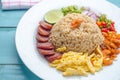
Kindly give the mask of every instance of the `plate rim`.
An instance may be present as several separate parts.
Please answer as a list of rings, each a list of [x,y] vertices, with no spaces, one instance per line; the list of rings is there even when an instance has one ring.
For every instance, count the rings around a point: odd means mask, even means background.
[[[41,79],[44,79],[42,78],[37,74],[35,74],[37,73],[33,71],[30,67],[29,65],[28,67],[28,65],[24,59],[23,58],[21,54],[20,53],[19,49],[18,48],[17,41],[17,37],[18,29],[20,28],[18,28],[21,23],[21,21],[22,21],[24,16],[28,14],[33,8],[34,10],[34,7],[43,3],[44,2],[48,2],[45,0],[43,1],[42,1],[37,4],[31,8],[24,14],[19,23],[16,30],[15,37],[16,48],[19,56],[20,56],[21,61],[22,59],[23,65],[24,63],[26,67],[33,73],[38,77]],[[102,1],[106,2],[111,5],[119,9],[120,11],[120,8],[117,6],[105,0]],[[55,1],[57,0],[52,0]],[[80,1],[81,0],[79,0],[79,1]],[[88,0],[86,0],[86,1],[87,1]]]

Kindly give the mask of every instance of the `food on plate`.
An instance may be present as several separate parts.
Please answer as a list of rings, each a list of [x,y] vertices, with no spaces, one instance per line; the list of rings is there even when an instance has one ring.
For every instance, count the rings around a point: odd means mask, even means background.
[[[65,52],[66,51],[66,47],[65,46],[63,47],[57,48],[56,51],[59,52]]]
[[[102,64],[103,56],[102,52],[101,52],[99,47],[97,47],[95,51],[96,52],[91,53],[93,54],[89,56],[88,53],[80,53],[71,51],[67,52],[62,55],[61,59],[56,60],[49,64],[51,65],[49,66],[56,67],[56,69],[62,71],[64,76],[79,75],[87,76],[88,75],[88,71],[89,72],[93,74],[97,71],[101,70],[102,68]]]
[[[36,39],[40,42],[47,42],[49,40],[48,37],[42,36],[39,34],[37,34]]]
[[[113,25],[115,25],[114,21],[111,20],[107,18],[105,14],[104,14],[100,16],[96,22],[96,23],[100,28],[104,37],[105,37],[105,39],[102,45],[101,44],[101,48],[103,53],[103,58],[104,56],[103,61],[103,65],[106,66],[111,65],[117,56],[120,52],[119,47],[120,49],[120,36],[119,38],[120,34],[117,34],[116,29],[115,31],[115,26]]]
[[[50,50],[42,49],[38,49],[39,52],[46,56],[47,55],[51,55],[55,54],[54,50]]]
[[[50,32],[46,30],[41,27],[38,28],[38,33],[42,36],[49,36]]]
[[[81,7],[79,10],[78,6],[74,5],[70,6],[69,6],[61,8],[62,11],[64,15],[66,15],[72,13],[82,13],[83,10],[85,10],[85,7]]]
[[[107,18],[105,14],[104,14],[100,16],[96,22],[97,25],[101,28],[102,32],[115,31],[114,24],[114,22]]]
[[[71,24],[71,28],[78,28],[81,24],[83,21],[84,20],[79,19],[75,19],[73,20],[72,20]]]
[[[103,34],[105,38],[104,42],[101,46],[104,57],[103,60],[103,65],[107,65],[105,66],[110,65],[112,64],[114,60],[120,52],[120,50],[117,48],[120,48],[120,34],[118,34],[115,32],[109,32],[107,33],[103,32]]]
[[[46,22],[47,20],[47,22],[52,24],[56,23],[59,19],[63,17],[63,14],[61,10],[56,9],[54,10],[49,11],[45,14],[44,18]]]
[[[52,26],[52,25],[47,23],[43,21],[39,21],[41,22],[39,23],[41,27],[47,30],[51,30]]]
[[[54,55],[46,56],[44,57],[50,62],[51,62],[55,60],[60,59],[62,56],[62,54],[57,52],[56,51]]]
[[[102,13],[92,11],[89,7],[83,7],[79,8],[76,6],[67,6],[69,7],[64,7],[60,9],[51,10],[46,13],[44,17],[44,20],[46,21],[40,21],[39,24],[37,33],[36,37],[37,43],[36,42],[37,49],[40,54],[44,56],[45,59],[49,62],[51,67],[53,67],[62,72],[64,76],[73,76],[77,75],[86,76],[90,73],[93,74],[103,69],[103,66],[107,66],[112,64],[115,59],[120,52],[119,47],[120,49],[120,36],[115,29],[115,22],[107,18],[108,17],[104,14],[100,14]]]
[[[54,49],[54,45],[53,47],[52,43],[47,42],[45,43],[37,43],[37,47],[41,49],[45,49],[49,50]]]
[[[62,18],[55,24],[53,26],[50,32],[51,33],[50,36],[50,42],[54,45],[56,49],[64,46],[66,47],[66,51],[84,52],[91,53],[97,46],[98,45],[102,44],[102,43],[104,39],[104,38],[99,28],[96,24],[94,20],[91,18],[82,14],[74,13],[70,13],[72,14],[67,14],[66,16]],[[82,20],[81,24],[77,25],[79,26],[73,29],[72,27],[71,29],[72,23],[73,21],[77,19],[81,19]]]

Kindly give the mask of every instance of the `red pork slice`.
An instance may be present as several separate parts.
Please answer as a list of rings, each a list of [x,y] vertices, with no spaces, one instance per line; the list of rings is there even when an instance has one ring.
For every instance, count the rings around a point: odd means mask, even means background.
[[[39,21],[41,22],[39,23],[41,27],[45,28],[47,30],[51,30],[52,26],[52,25],[47,23],[43,21]]]
[[[38,49],[39,53],[43,55],[51,55],[55,54],[54,50],[50,50]]]
[[[41,42],[46,42],[50,39],[48,37],[42,36],[38,33],[36,37],[37,40]]]
[[[43,36],[49,36],[50,32],[42,28],[43,27],[38,27],[38,33]]]
[[[50,62],[51,62],[57,59],[59,59],[63,56],[62,55],[61,53],[55,53],[54,55],[46,56],[44,57]]]
[[[54,45],[53,47],[52,43],[48,42],[44,43],[37,43],[37,47],[41,49],[48,50],[54,49]]]

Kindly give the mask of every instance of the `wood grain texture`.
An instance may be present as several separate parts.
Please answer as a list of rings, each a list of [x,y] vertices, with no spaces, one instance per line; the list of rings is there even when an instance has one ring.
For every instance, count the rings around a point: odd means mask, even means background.
[[[16,28],[0,28],[0,80],[42,80],[39,78],[30,71],[23,63],[20,59],[16,50],[15,43],[15,34]]]
[[[120,7],[120,0],[106,0],[114,4],[119,7]]]
[[[0,65],[0,80],[43,80],[39,78],[29,71],[25,66],[26,65]]]
[[[10,11],[4,11],[0,10],[0,26],[5,27],[17,27],[17,25],[19,21],[23,15],[26,11],[27,10],[16,11],[18,10]]]
[[[21,61],[19,60],[17,51],[15,45],[15,33],[16,29],[14,28],[0,28],[0,64],[21,64]]]
[[[17,27],[17,25],[19,22],[19,21],[24,14],[27,10],[2,10],[1,7],[2,6],[0,2],[0,27]]]

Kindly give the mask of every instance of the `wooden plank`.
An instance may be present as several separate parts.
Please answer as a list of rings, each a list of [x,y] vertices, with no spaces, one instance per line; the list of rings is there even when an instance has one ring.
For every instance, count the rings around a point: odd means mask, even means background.
[[[17,11],[19,10],[8,11],[4,11],[0,10],[0,26],[5,27],[14,27],[12,26],[16,27],[19,22],[19,21],[23,15],[26,11],[27,10],[21,10]]]
[[[21,61],[16,50],[15,45],[15,40],[14,42],[16,28],[0,28],[0,80],[41,80],[30,71],[25,67]]]
[[[27,10],[1,10],[1,2],[0,5],[0,27],[16,27],[19,22],[19,21],[24,14]]]
[[[119,7],[120,7],[120,0],[106,0],[114,4]]]
[[[2,10],[1,7],[2,6],[0,2],[0,27],[16,27],[19,22],[19,21],[24,14],[27,10]],[[1,3],[1,0],[0,1]]]
[[[0,80],[43,80],[39,78],[26,68],[25,65],[0,65]]]
[[[16,50],[15,43],[15,33],[16,29],[14,28],[0,28],[0,64],[21,64],[21,62],[18,56],[18,54]]]

